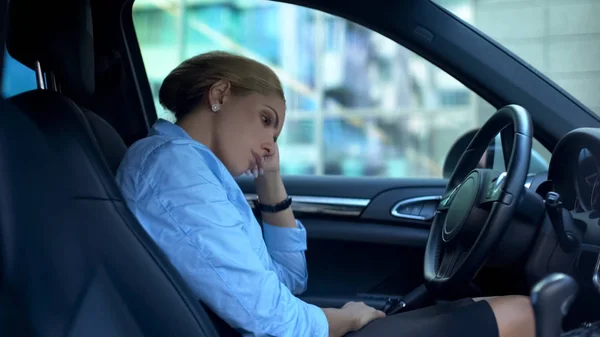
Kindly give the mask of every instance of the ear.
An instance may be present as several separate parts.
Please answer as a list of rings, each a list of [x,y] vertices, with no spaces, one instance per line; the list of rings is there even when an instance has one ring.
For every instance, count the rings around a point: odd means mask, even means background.
[[[231,85],[228,80],[219,80],[212,85],[209,90],[208,95],[208,101],[209,107],[215,105],[215,104],[220,105],[224,103],[227,98],[230,94],[230,89]]]

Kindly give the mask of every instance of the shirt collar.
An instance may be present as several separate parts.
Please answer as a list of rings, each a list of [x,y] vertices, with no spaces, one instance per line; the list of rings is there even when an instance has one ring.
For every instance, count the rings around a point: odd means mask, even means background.
[[[168,136],[176,138],[181,138],[192,139],[187,133],[184,129],[173,123],[167,120],[163,119],[158,119],[155,123],[151,129],[149,133],[150,136],[157,135],[161,135]]]

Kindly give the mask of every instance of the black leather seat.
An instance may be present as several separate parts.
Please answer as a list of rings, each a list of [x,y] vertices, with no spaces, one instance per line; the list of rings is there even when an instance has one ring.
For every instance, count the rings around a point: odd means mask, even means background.
[[[88,115],[65,95],[47,90],[35,90],[18,95],[10,100],[21,112],[3,105],[0,126],[0,336],[218,336],[212,322],[168,260],[139,224],[123,202],[108,164],[101,154],[102,147],[94,137],[94,129]],[[21,23],[10,22],[8,49],[16,59],[29,66],[38,59],[70,88],[93,89],[93,77],[86,77],[82,50],[71,50],[73,58],[64,60],[50,48],[69,48],[94,45],[89,39],[87,1],[62,1],[60,7],[53,9],[57,2],[12,0],[10,11]],[[38,32],[45,39],[19,40]],[[68,10],[63,4],[72,6]],[[51,23],[43,18],[51,18]]]
[[[127,147],[120,135],[117,132],[111,125],[97,114],[90,110],[86,109],[82,109],[89,125],[93,136],[96,140],[99,148],[105,161],[114,177],[115,176],[121,161],[124,157],[127,150]]]

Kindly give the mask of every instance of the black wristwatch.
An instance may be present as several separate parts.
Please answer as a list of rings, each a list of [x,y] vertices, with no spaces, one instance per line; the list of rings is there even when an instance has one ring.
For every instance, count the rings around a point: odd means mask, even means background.
[[[285,210],[290,207],[292,202],[292,198],[288,196],[285,200],[276,204],[268,204],[270,205],[260,203],[259,199],[256,201],[256,205],[259,210],[263,212],[272,213],[276,213]]]

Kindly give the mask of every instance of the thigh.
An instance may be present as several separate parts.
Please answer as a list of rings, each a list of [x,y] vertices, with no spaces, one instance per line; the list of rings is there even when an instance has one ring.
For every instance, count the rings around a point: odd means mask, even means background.
[[[388,337],[428,337],[432,336],[441,337],[467,337],[471,336],[482,337],[499,337],[498,327],[492,309],[487,301],[475,301],[470,298],[458,301],[445,303],[421,309],[398,314],[374,321],[358,331],[345,335],[349,337],[365,337],[369,336]]]

